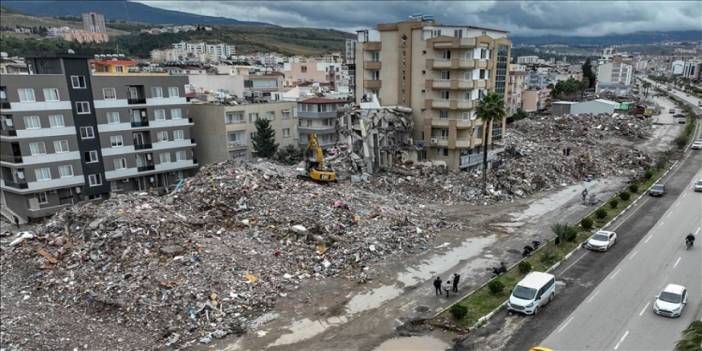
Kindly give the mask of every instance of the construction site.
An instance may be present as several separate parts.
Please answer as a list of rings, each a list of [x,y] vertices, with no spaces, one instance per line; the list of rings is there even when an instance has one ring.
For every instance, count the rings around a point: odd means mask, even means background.
[[[251,163],[229,161],[205,166],[174,191],[165,195],[142,193],[119,194],[99,203],[90,202],[65,209],[45,221],[17,235],[3,222],[2,246],[2,325],[0,329],[3,350],[136,350],[198,348],[216,345],[230,350],[280,348],[317,337],[331,328],[344,325],[357,333],[385,322],[353,319],[389,300],[410,292],[457,263],[459,254],[480,257],[475,268],[462,274],[467,285],[484,275],[483,265],[519,257],[509,248],[532,239],[548,239],[548,232],[514,230],[517,223],[530,223],[514,214],[541,208],[542,213],[556,210],[560,204],[586,208],[572,199],[585,186],[605,194],[641,174],[654,163],[667,140],[655,139],[662,133],[672,135],[680,126],[657,124],[628,115],[537,116],[510,124],[501,142],[504,150],[491,162],[484,185],[481,166],[454,173],[439,163],[413,162],[408,155],[413,147],[407,136],[413,126],[402,110],[390,109],[382,113],[355,112],[364,125],[362,133],[354,133],[351,117],[339,136],[348,144],[326,159],[339,181],[323,185],[297,177],[302,166],[285,166],[266,161]],[[436,253],[444,262],[410,272],[407,279],[396,278]],[[373,342],[353,349],[373,348]],[[386,291],[381,283],[393,280]],[[381,143],[368,143],[375,136]],[[391,322],[383,328],[393,331]]]

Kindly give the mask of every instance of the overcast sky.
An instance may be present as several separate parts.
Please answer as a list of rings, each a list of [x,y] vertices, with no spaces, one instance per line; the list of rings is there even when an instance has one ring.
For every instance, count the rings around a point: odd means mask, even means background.
[[[623,34],[640,31],[702,30],[702,1],[659,2],[635,1],[438,1],[211,1],[158,1],[136,0],[150,6],[204,15],[234,18],[238,20],[265,22],[283,26],[333,28],[353,32],[358,29],[373,27],[378,23],[400,21],[412,14],[420,13],[434,16],[439,23],[450,24],[461,24],[492,27],[509,30],[513,35],[524,36],[548,34],[562,35],[595,36],[610,34]]]

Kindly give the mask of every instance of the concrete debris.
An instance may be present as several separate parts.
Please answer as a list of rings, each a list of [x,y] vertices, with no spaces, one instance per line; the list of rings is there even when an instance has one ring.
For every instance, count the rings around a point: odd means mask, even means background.
[[[368,274],[363,270],[373,262],[385,260],[390,256],[421,252],[428,249],[430,239],[441,228],[460,228],[459,224],[447,225],[435,209],[419,207],[405,196],[383,197],[348,182],[326,187],[296,178],[294,168],[264,163],[252,165],[229,161],[202,168],[197,176],[185,180],[182,190],[163,196],[117,194],[101,203],[87,203],[63,210],[37,229],[36,235],[21,235],[22,241],[2,247],[1,259],[5,278],[16,281],[3,281],[3,299],[8,287],[31,287],[33,304],[36,309],[48,310],[59,306],[83,325],[115,326],[94,331],[93,338],[106,349],[124,349],[124,345],[110,345],[117,337],[99,339],[99,334],[121,329],[137,330],[145,335],[138,340],[124,337],[132,343],[127,349],[150,349],[205,344],[229,334],[243,334],[250,321],[272,309],[277,299],[298,288],[304,280],[337,277],[358,281]],[[23,334],[15,330],[31,324],[35,319],[31,313],[7,313],[3,310],[3,337],[7,344],[23,349],[70,349],[71,341],[85,338],[85,330],[60,330],[66,338],[54,338],[52,333],[36,333],[30,338],[18,337]]]

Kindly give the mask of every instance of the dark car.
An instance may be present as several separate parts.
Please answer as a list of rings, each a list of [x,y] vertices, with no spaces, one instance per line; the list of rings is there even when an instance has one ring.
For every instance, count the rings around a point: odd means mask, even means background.
[[[665,186],[662,184],[656,184],[652,186],[648,193],[652,196],[663,196],[665,193]]]

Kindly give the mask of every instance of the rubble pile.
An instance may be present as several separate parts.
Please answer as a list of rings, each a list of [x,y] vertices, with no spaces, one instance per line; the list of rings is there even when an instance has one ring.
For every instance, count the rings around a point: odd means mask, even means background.
[[[404,197],[383,197],[346,183],[326,186],[296,179],[294,169],[265,163],[253,165],[225,162],[203,168],[195,177],[186,180],[180,191],[160,197],[144,194],[117,195],[99,204],[88,203],[61,211],[29,237],[11,247],[3,246],[2,269],[26,277],[25,281],[16,285],[31,291],[33,304],[58,305],[81,312],[88,324],[93,317],[128,329],[139,329],[153,336],[154,345],[140,345],[136,348],[152,348],[201,342],[206,343],[231,333],[242,333],[250,320],[268,311],[280,297],[297,288],[305,279],[337,276],[357,280],[367,279],[367,264],[395,255],[426,250],[428,239],[439,229],[448,226],[434,211]],[[7,316],[3,310],[3,328],[11,328],[18,318],[33,318],[29,316]],[[52,347],[65,350],[66,345],[56,342]],[[10,343],[12,334],[3,332]]]

